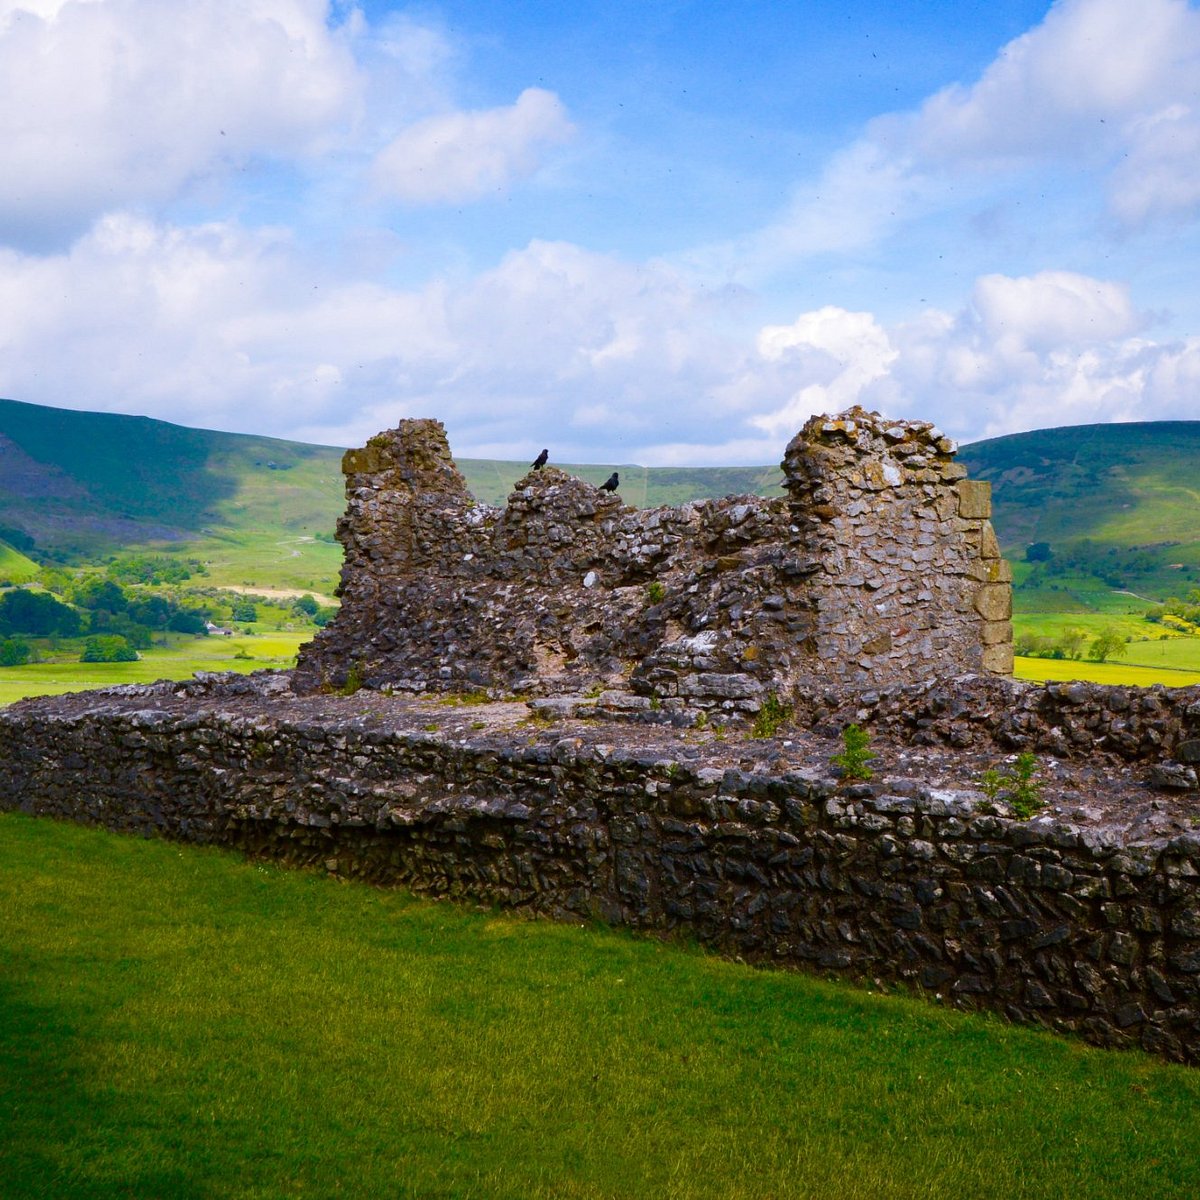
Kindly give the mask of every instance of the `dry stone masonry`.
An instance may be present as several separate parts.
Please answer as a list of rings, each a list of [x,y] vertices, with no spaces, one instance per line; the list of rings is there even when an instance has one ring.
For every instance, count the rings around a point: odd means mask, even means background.
[[[436,421],[407,421],[344,457],[348,504],[338,532],[345,549],[341,614],[303,650],[297,671],[208,678],[26,701],[0,711],[0,806],[133,832],[222,844],[352,877],[559,916],[587,916],[696,937],[726,954],[915,986],[962,1007],[985,1007],[1108,1045],[1137,1046],[1172,1059],[1200,1063],[1200,835],[1191,821],[1200,765],[1200,690],[1027,684],[1012,679],[1010,574],[990,525],[988,486],[965,479],[952,443],[926,422],[893,422],[859,409],[810,421],[785,451],[785,493],[642,510],[549,466],[518,481],[503,510],[474,503]],[[978,790],[979,767],[1010,751],[1034,751],[1072,780],[1071,803],[1024,822]],[[886,759],[872,783],[840,783],[829,767],[839,732],[852,720],[868,725]],[[786,739],[727,736],[725,726],[759,710],[772,695],[792,701],[795,717]]]
[[[1090,821],[1068,813],[1021,822],[990,812],[980,792],[880,774],[870,785],[841,786],[825,764],[781,761],[779,742],[713,738],[669,727],[576,721],[544,726],[520,724],[524,704],[460,707],[361,691],[350,697],[292,694],[284,672],[31,700],[0,711],[0,806],[127,831],[232,846],[294,864],[437,895],[502,904],[554,917],[591,917],[696,937],[721,952],[750,960],[907,984],[960,1007],[985,1007],[1111,1046],[1137,1046],[1172,1059],[1200,1062],[1200,834],[1152,809],[1148,822]],[[1200,689],[1189,689],[1168,704],[1178,749],[1199,745]],[[971,718],[985,730],[982,707]]]
[[[844,692],[971,671],[1012,672],[1010,575],[989,522],[990,484],[967,480],[950,441],[927,422],[891,422],[856,408],[836,418],[814,417],[788,446],[783,463],[786,496],[772,500],[746,496],[642,511],[549,465],[518,480],[503,510],[475,503],[454,463],[440,422],[409,419],[344,457],[348,508],[337,533],[345,548],[340,613],[301,654],[295,685],[302,690],[356,685],[407,692],[489,689],[494,693],[555,696],[610,690],[613,706],[756,712],[765,696],[834,689]]]

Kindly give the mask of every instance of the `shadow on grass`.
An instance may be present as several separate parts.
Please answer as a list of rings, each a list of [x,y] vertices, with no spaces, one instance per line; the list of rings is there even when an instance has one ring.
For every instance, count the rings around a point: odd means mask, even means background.
[[[187,1172],[152,1153],[136,1165],[105,1162],[128,1138],[130,1128],[146,1121],[142,1110],[154,1106],[152,1097],[134,1105],[94,1084],[76,1048],[86,1044],[86,1035],[57,1009],[28,1002],[12,979],[23,974],[23,964],[6,955],[0,958],[4,978],[0,978],[0,1195],[6,1200],[107,1200],[120,1197],[170,1197],[174,1200],[201,1200],[208,1194],[189,1165]]]

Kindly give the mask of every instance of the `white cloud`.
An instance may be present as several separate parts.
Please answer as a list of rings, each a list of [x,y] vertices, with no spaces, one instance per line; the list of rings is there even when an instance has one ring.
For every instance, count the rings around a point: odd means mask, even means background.
[[[1063,155],[1074,158],[1104,150],[1127,135],[1126,125],[1186,96],[1196,97],[1200,55],[1200,16],[1183,0],[1059,0],[1042,23],[1007,45],[974,85],[946,87],[923,104],[907,137],[926,161],[976,159],[1000,160]]]
[[[258,155],[302,155],[320,149],[332,130],[354,117],[362,84],[345,36],[328,26],[325,0],[41,0],[17,0],[0,13],[0,236],[15,241],[50,237],[85,223],[98,213],[134,202],[162,200],[199,175],[227,170]]]
[[[1030,277],[1014,278],[992,273],[977,280],[972,301],[986,334],[997,341],[1008,339],[1021,346],[1047,349],[1110,340],[1132,334],[1145,323],[1134,310],[1127,288],[1115,282],[1099,280],[1068,271],[1044,271]]]
[[[830,305],[818,310],[800,315],[790,326],[764,326],[756,341],[759,354],[770,363],[790,359],[805,372],[806,383],[777,410],[751,417],[751,425],[786,440],[815,412],[836,413],[853,405],[872,382],[885,376],[898,354],[870,312],[850,312]]]
[[[1148,320],[1135,309],[1124,285],[1050,270],[1028,277],[985,276],[977,281],[968,304],[957,315],[932,310],[888,331],[897,355],[887,374],[863,389],[862,400],[897,413],[930,417],[958,436],[970,439],[1044,427],[1099,422],[1195,418],[1195,381],[1200,370],[1200,337],[1158,343],[1143,335]]]
[[[447,422],[456,453],[521,460],[546,444],[559,461],[609,460],[667,464],[777,461],[786,442],[811,414],[862,403],[894,415],[927,417],[964,439],[1052,424],[1194,416],[1200,373],[1200,338],[1159,344],[1122,285],[1065,272],[981,277],[958,312],[928,311],[915,321],[885,327],[875,314],[826,306],[785,323],[748,328],[740,292],[699,288],[664,263],[630,263],[564,243],[534,242],[474,277],[404,289],[338,275],[308,257],[286,230],[248,230],[229,222],[182,228],[123,213],[106,216],[65,253],[41,256],[0,249],[0,396],[108,411],[136,412],[193,425],[352,446],[404,416],[435,416]]]
[[[514,179],[530,176],[539,166],[544,148],[567,141],[575,131],[558,96],[541,88],[526,88],[513,105],[485,110],[452,112],[428,117],[409,125],[380,152],[374,165],[373,178],[380,194],[413,204],[476,200],[489,193],[500,192]]]
[[[1059,0],[1040,24],[1007,45],[974,84],[946,86],[913,111],[883,115],[869,123],[860,138],[833,156],[816,179],[799,184],[776,221],[735,241],[702,248],[689,257],[698,268],[766,277],[798,259],[851,252],[873,245],[907,221],[988,200],[1007,182],[1037,171],[1050,181],[1038,189],[1042,207],[1053,207],[1058,187],[1090,189],[1119,225],[1129,229],[1158,218],[1189,219],[1200,210],[1200,14],[1184,0]],[[1080,225],[1080,201],[1072,195],[1072,224]]]

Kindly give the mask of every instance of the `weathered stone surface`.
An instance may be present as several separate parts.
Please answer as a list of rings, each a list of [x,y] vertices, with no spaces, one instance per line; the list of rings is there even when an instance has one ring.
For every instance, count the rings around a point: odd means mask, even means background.
[[[1001,556],[1000,547],[993,528],[989,520],[985,520],[982,526],[980,548],[980,555],[983,560],[999,560]]]
[[[962,478],[957,484],[959,500],[958,515],[965,519],[976,519],[985,520],[991,517],[991,484],[987,481],[974,481]]]
[[[352,678],[371,689],[472,691],[548,696],[623,689],[659,701],[684,701],[691,708],[752,711],[759,696],[824,689],[866,690],[893,682],[1007,668],[997,647],[1006,632],[1008,573],[987,520],[986,486],[964,480],[952,459],[954,445],[927,422],[887,422],[857,407],[835,417],[814,417],[788,445],[783,462],[786,496],[772,500],[748,496],[642,511],[549,465],[517,481],[503,510],[475,504],[455,466],[439,422],[407,421],[345,455],[347,508],[337,530],[345,551],[339,615],[302,650],[295,682],[302,691],[343,686]],[[987,589],[987,611],[974,605],[977,581]]]
[[[1011,620],[1001,620],[989,621],[985,620],[981,628],[981,639],[985,647],[1004,646],[1010,649],[1013,637],[1013,629]],[[1000,673],[1009,674],[1005,671]]]
[[[1004,584],[988,583],[979,587],[975,596],[975,609],[986,622],[1007,621],[1012,616],[1012,600],[1010,587]]]

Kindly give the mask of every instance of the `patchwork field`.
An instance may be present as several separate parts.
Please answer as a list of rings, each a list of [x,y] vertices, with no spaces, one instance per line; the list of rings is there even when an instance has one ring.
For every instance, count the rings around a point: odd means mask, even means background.
[[[101,1197],[244,1198],[309,1197],[755,1197],[1190,1198],[1200,1190],[1200,1073],[1139,1055],[1107,1052],[920,1001],[712,959],[696,951],[607,930],[525,921],[244,861],[226,853],[129,838],[15,814],[0,814],[0,997],[0,1193],[8,1200],[94,1200]]]

